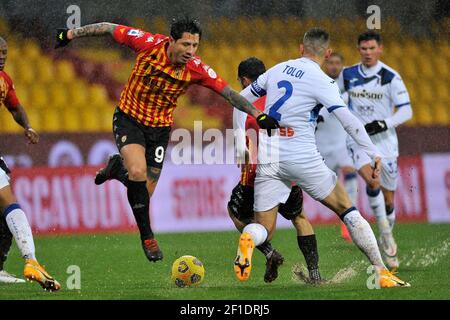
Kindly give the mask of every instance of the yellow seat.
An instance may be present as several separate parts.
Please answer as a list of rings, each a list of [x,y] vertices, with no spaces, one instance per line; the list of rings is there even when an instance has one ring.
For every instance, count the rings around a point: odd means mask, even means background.
[[[80,110],[81,128],[84,131],[90,132],[94,132],[101,131],[100,128],[99,119],[98,121],[99,115],[96,108],[90,107]]]
[[[63,130],[63,124],[61,120],[61,118],[60,111],[56,109],[51,109],[47,108],[49,109],[42,110],[42,123],[43,131],[48,132],[58,132]]]
[[[36,77],[35,70],[33,64],[28,60],[26,60],[22,59],[24,60],[19,60],[15,62],[16,70],[16,75],[17,79],[14,79],[15,83],[31,84],[35,82],[36,82]]]
[[[448,125],[450,121],[450,116],[448,108],[449,108],[446,104],[442,103],[435,103],[437,104],[433,105],[434,122],[439,125]]]
[[[112,130],[112,124],[113,118],[114,108],[110,106],[104,106],[100,108],[99,108],[97,112],[98,114],[98,119],[97,117],[99,131],[106,132],[111,132]]]
[[[64,131],[73,132],[80,132],[81,127],[80,118],[80,110],[75,108],[67,107],[62,111],[62,119],[63,127]]]
[[[40,84],[35,84],[31,86],[29,98],[31,103],[33,104],[33,107],[38,108],[45,108],[49,103],[49,101],[47,93],[47,88],[44,86]]]
[[[70,100],[73,105],[81,108],[90,106],[90,102],[88,102],[89,98],[88,86],[82,81],[78,79],[77,79],[71,84],[67,84],[65,88],[66,88],[65,92],[64,93],[68,96]]]
[[[62,83],[55,82],[51,84],[50,84],[48,88],[49,102],[54,107],[63,109],[66,108],[71,107],[73,103],[72,102],[69,97],[68,93],[70,89],[70,86]]]
[[[436,74],[436,76],[442,79],[448,79],[450,76],[450,68],[447,60],[444,58],[440,56],[436,57],[434,57],[433,60],[434,67]]]
[[[441,102],[449,104],[450,100],[450,95],[448,91],[449,90],[448,83],[439,82],[435,87],[437,100],[441,101]]]
[[[426,106],[422,105],[416,112],[414,115],[414,116],[419,124],[422,125],[429,125],[433,124],[433,118],[429,106]]]
[[[42,58],[42,54],[41,49],[38,43],[34,40],[25,40],[23,43],[21,50],[23,55],[23,59],[28,60],[34,60],[38,61]]]
[[[76,78],[76,74],[72,64],[71,62],[63,60],[56,63],[56,81],[67,83],[71,83]]]
[[[51,61],[47,58],[43,57],[36,66],[35,71],[36,69],[36,73],[39,82],[46,83],[46,84],[55,82],[55,78],[53,65]]]
[[[108,100],[108,95],[106,90],[103,86],[95,84],[89,87],[89,103],[91,107],[98,107],[104,105]]]

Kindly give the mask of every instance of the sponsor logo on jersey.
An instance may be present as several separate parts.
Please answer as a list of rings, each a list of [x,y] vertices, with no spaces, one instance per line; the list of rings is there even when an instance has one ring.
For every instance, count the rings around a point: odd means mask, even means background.
[[[349,94],[351,98],[363,98],[377,100],[381,100],[383,97],[383,93],[376,93],[370,92],[364,89],[361,91],[350,91]]]
[[[139,38],[143,36],[144,34],[144,32],[140,30],[136,29],[131,29],[130,31],[129,29],[128,35],[131,36]]]
[[[154,37],[152,36],[151,36],[147,38],[146,43],[153,42],[154,41]]]

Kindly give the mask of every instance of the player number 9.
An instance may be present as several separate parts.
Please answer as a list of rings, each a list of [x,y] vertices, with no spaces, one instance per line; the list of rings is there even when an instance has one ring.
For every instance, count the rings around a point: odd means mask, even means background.
[[[164,147],[162,146],[160,146],[156,148],[155,153],[155,161],[158,163],[162,163],[164,159]]]

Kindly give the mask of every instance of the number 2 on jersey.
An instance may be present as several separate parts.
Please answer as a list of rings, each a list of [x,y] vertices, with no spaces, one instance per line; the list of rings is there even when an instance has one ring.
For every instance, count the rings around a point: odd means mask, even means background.
[[[284,80],[277,83],[279,89],[285,88],[284,89],[286,90],[284,95],[278,100],[272,106],[269,111],[269,116],[273,117],[274,118],[278,121],[282,120],[281,119],[281,114],[277,112],[283,104],[292,96],[293,91],[293,87],[291,83],[288,81]]]

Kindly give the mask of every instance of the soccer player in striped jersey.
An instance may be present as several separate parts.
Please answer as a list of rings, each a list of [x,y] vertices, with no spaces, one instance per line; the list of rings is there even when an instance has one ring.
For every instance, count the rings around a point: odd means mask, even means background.
[[[257,153],[257,134],[259,128],[255,120],[244,113],[234,109],[234,126],[236,139],[246,139],[245,133],[250,133],[247,141],[236,141],[238,161],[241,167],[241,180],[233,190],[228,205],[228,212],[237,229],[241,232],[246,225],[254,221],[254,184],[257,166],[255,157]],[[322,280],[320,275],[318,263],[319,258],[316,239],[313,228],[306,216],[303,209],[303,198],[302,191],[299,186],[294,185],[286,202],[279,205],[279,212],[285,219],[290,220],[296,229],[298,246],[304,257],[307,265],[309,275],[305,276],[302,271],[296,273],[303,281],[313,284],[320,284]],[[266,70],[264,63],[254,56],[241,62],[238,68],[238,79],[243,89],[252,84]],[[269,240],[256,247],[266,258],[266,271],[264,277],[264,282],[272,282],[278,277],[278,268],[284,261],[282,255],[272,247]],[[266,98],[262,97],[253,104],[260,110],[264,110]],[[241,122],[240,117],[245,117],[245,128],[238,128]],[[245,145],[248,149],[238,148]]]
[[[403,81],[397,72],[379,60],[383,47],[380,35],[372,30],[361,34],[358,38],[358,48],[361,58],[360,63],[344,69],[337,81],[342,92],[347,92],[349,101],[348,105],[352,112],[363,124],[372,141],[378,148],[382,155],[381,178],[379,182],[371,178],[370,171],[371,160],[352,140],[348,138],[348,147],[353,159],[355,167],[367,185],[367,193],[370,205],[375,215],[380,233],[379,244],[388,267],[395,270],[400,266],[397,256],[397,247],[392,232],[395,219],[394,200],[394,195],[397,185],[398,171],[397,167],[398,147],[398,141],[395,128],[409,120],[412,116],[412,110],[408,93]]]
[[[26,216],[13,194],[9,178],[10,171],[5,161],[0,156],[0,208],[1,212],[0,219],[0,283],[19,283],[24,281],[13,276],[6,272],[3,268],[12,243],[13,237],[25,261],[24,274],[26,279],[37,282],[46,290],[55,291],[60,289],[60,284],[52,277],[47,272],[37,261],[35,253],[35,247],[32,232]],[[39,140],[39,135],[31,127],[25,110],[18,100],[12,79],[9,76],[4,70],[7,57],[8,49],[6,41],[0,37],[0,106],[4,105],[12,115],[16,123],[23,127],[25,136],[29,144],[36,144]]]
[[[149,261],[157,261],[162,259],[163,255],[151,228],[149,213],[149,202],[160,176],[173,120],[173,113],[180,95],[184,94],[191,84],[197,84],[211,89],[222,96],[233,106],[257,118],[259,126],[264,129],[276,128],[278,124],[274,119],[264,114],[236,92],[210,67],[202,62],[196,54],[202,34],[201,27],[197,21],[186,17],[172,22],[170,36],[154,34],[126,26],[109,23],[99,23],[85,26],[71,30],[65,29],[57,29],[57,47],[61,47],[78,38],[94,36],[110,36],[119,44],[127,46],[137,54],[136,62],[127,84],[122,92],[119,104],[114,114],[113,130],[120,155],[111,158],[106,167],[96,176],[96,183],[100,184],[112,177],[111,171],[117,172],[118,178],[127,186],[128,199],[139,228],[143,250]]]

